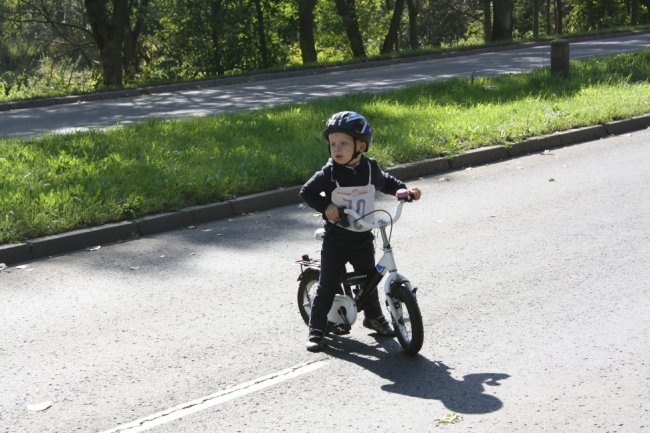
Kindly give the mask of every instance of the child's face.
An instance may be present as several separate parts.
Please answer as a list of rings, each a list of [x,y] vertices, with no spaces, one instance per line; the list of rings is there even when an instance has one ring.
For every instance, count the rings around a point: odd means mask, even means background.
[[[335,163],[353,165],[358,163],[361,158],[361,153],[355,159],[351,161],[355,148],[354,139],[350,135],[340,132],[334,132],[328,135],[331,156]],[[366,143],[360,140],[357,140],[357,145],[358,151],[363,152],[366,148]]]

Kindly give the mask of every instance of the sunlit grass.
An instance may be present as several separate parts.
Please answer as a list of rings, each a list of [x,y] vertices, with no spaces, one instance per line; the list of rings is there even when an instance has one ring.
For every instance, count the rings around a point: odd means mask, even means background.
[[[0,140],[0,243],[9,243],[48,234],[226,199],[278,187],[301,184],[329,157],[321,133],[324,122],[331,113],[347,109],[363,112],[375,128],[375,139],[370,154],[385,166],[432,157],[451,155],[482,146],[513,143],[529,137],[575,127],[600,123],[650,112],[650,51],[573,63],[569,81],[551,77],[547,69],[524,74],[474,80],[464,79],[433,83],[380,94],[365,94],[325,99],[295,106],[286,106],[212,117],[170,121],[154,120],[110,130],[63,135],[50,135],[28,140]]]

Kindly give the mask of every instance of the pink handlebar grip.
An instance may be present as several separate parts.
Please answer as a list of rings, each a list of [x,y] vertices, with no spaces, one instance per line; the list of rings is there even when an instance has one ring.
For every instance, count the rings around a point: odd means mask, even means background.
[[[398,200],[407,200],[407,202],[410,198],[410,194],[408,190],[406,189],[399,189],[395,194]]]

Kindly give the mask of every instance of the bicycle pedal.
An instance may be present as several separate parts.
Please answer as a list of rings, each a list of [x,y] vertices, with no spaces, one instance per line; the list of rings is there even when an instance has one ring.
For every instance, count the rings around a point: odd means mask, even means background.
[[[330,328],[330,332],[336,335],[345,335],[350,333],[350,327],[343,324],[335,324],[337,325],[332,324]]]

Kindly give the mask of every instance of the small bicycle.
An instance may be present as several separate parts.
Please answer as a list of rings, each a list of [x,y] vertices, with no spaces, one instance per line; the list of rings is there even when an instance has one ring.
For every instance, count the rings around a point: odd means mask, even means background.
[[[357,312],[361,310],[369,295],[375,291],[383,278],[389,274],[384,284],[385,300],[399,343],[406,352],[414,355],[418,353],[423,344],[424,332],[421,313],[416,298],[417,287],[413,287],[408,279],[397,271],[390,240],[392,233],[392,225],[399,220],[404,202],[412,200],[407,190],[399,190],[396,195],[398,203],[394,216],[386,211],[375,211],[388,214],[388,220],[380,219],[374,223],[370,223],[363,219],[367,215],[360,215],[352,209],[340,209],[354,220],[349,223],[359,224],[369,229],[378,229],[383,243],[383,255],[372,272],[347,272],[342,278],[340,286],[328,315],[328,327],[326,331],[339,335],[347,334],[356,320]],[[301,272],[298,278],[300,282],[297,295],[300,313],[304,321],[308,325],[312,302],[318,286],[320,267],[320,260],[310,258],[307,254],[297,262],[301,267]],[[316,231],[316,238],[321,240],[324,230],[320,229]],[[391,228],[387,234],[387,227]]]

